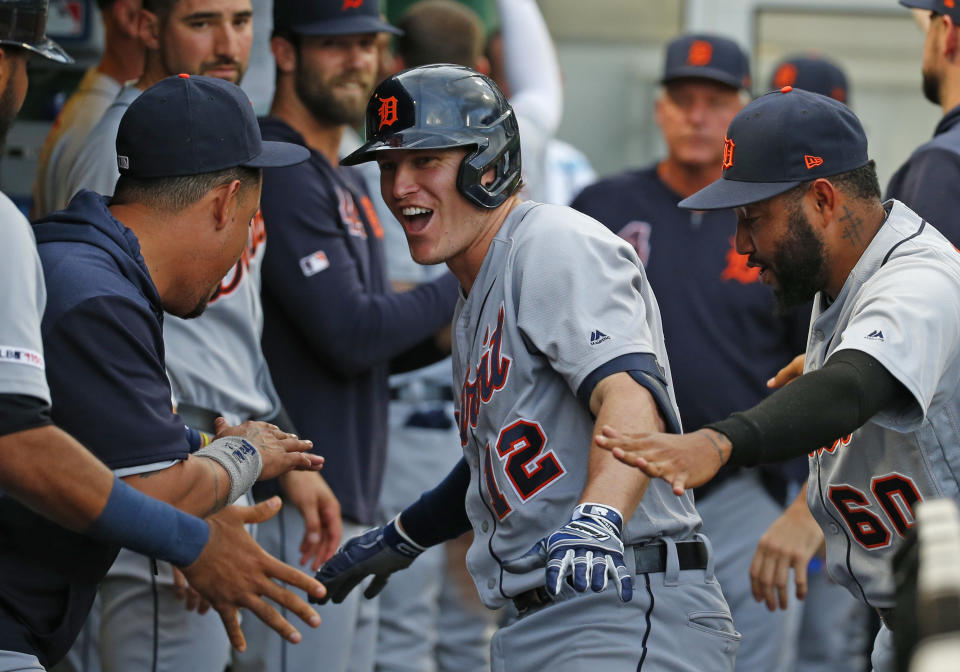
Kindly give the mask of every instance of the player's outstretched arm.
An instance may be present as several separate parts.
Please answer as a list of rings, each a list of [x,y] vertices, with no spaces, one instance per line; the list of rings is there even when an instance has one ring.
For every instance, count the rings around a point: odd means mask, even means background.
[[[210,526],[210,538],[199,557],[191,565],[181,568],[189,583],[220,615],[232,644],[239,652],[245,649],[245,640],[239,625],[238,610],[245,607],[291,643],[298,643],[302,636],[264,597],[291,611],[313,628],[319,625],[320,617],[297,595],[274,581],[279,581],[305,591],[312,600],[325,596],[324,587],[315,580],[267,554],[247,532],[244,525],[263,522],[274,516],[281,507],[280,498],[274,497],[253,507],[231,506],[206,520]]]
[[[726,436],[712,429],[702,429],[694,433],[681,435],[645,432],[632,434],[616,430],[605,424],[594,439],[599,448],[610,451],[615,458],[624,464],[636,468],[651,478],[661,478],[669,484],[676,495],[682,495],[687,488],[700,486],[709,481],[729,459],[732,446]]]
[[[322,468],[323,458],[307,452],[312,444],[265,422],[249,421],[237,426],[229,426],[223,418],[218,418],[215,425],[217,432],[215,440],[207,446],[195,452],[187,459],[161,470],[125,477],[127,483],[140,491],[194,515],[205,517],[216,512],[235,501],[252,486],[255,481],[273,478],[294,469],[316,470]]]
[[[391,522],[380,528],[375,528],[349,540],[321,567],[315,577],[327,587],[327,596],[317,601],[324,604],[328,598],[335,603],[341,603],[353,588],[368,576],[375,577],[364,592],[364,597],[371,598],[380,592],[393,572],[406,568],[426,548],[457,537],[471,528],[465,511],[464,502],[470,479],[469,467],[462,458],[448,475],[436,488],[421,495],[420,499],[402,512]]]
[[[544,567],[546,590],[553,595],[558,595],[566,578],[571,575],[573,588],[582,592],[589,588],[596,592],[604,590],[610,580],[615,586],[622,601],[629,601],[632,597],[632,579],[624,561],[623,526],[638,504],[649,482],[645,474],[615,460],[594,441],[590,446],[587,480],[579,505],[574,509],[570,521],[540,541],[526,555],[503,563],[507,571],[521,573]],[[590,407],[596,418],[595,431],[610,422],[639,431],[664,431],[666,424],[651,393],[625,371],[606,377],[598,383],[590,397]]]
[[[824,547],[824,536],[821,528],[811,514],[806,502],[806,484],[796,498],[760,539],[750,567],[750,579],[753,596],[756,601],[765,601],[769,611],[775,611],[778,605],[782,610],[788,607],[788,587],[790,571],[794,573],[797,598],[803,600],[807,592],[807,568],[811,560]]]

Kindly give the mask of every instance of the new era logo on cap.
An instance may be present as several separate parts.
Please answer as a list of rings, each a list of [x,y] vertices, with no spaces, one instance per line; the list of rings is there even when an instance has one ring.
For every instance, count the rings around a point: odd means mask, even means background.
[[[823,158],[818,156],[804,155],[804,159],[805,165],[808,170],[820,166],[824,164]]]

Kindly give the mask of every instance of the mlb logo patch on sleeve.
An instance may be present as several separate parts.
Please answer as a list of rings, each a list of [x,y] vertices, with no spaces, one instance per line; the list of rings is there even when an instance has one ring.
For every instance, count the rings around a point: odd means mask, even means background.
[[[12,346],[0,345],[0,362],[19,364],[30,366],[44,370],[44,361],[41,353],[28,349]]]
[[[298,262],[305,277],[310,277],[328,268],[330,264],[324,251],[318,250],[312,254],[302,258]]]

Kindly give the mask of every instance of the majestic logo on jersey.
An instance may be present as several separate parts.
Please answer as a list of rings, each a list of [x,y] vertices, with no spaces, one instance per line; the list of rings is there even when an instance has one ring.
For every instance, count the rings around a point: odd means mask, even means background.
[[[645,268],[649,261],[651,249],[650,240],[652,229],[651,224],[641,221],[635,220],[626,224],[618,233],[618,235],[632,245],[636,251]]]
[[[829,447],[825,446],[819,448],[815,451],[810,452],[809,455],[811,457],[823,455],[825,453],[834,453],[839,448],[848,446],[852,439],[852,434],[849,434],[834,441]]]
[[[600,344],[606,341],[611,340],[611,337],[598,330],[593,330],[590,335],[590,345],[595,346]]]
[[[879,341],[883,342],[885,340],[883,334],[881,330],[874,330],[865,337],[866,339],[875,341]]]
[[[691,43],[688,53],[687,64],[694,66],[705,66],[709,64],[712,59],[713,46],[710,42],[702,40],[696,40]]]
[[[235,265],[223,279],[209,302],[211,304],[221,298],[234,292],[240,284],[245,274],[248,273],[252,262],[257,258],[257,254],[266,239],[266,231],[262,213],[259,209],[251,221],[248,238],[248,244],[242,253],[240,258]]]
[[[299,260],[300,267],[305,277],[310,277],[328,268],[330,264],[326,254],[323,250],[319,250],[314,253],[304,257]]]
[[[790,63],[785,63],[779,67],[775,74],[773,81],[774,87],[778,89],[787,86],[791,86],[795,83],[797,76],[797,69],[795,65]]]
[[[817,156],[808,155],[804,155],[804,159],[805,165],[808,170],[823,165],[824,161],[821,157]]]
[[[481,403],[489,403],[495,392],[503,388],[507,381],[511,359],[501,353],[504,316],[504,307],[501,303],[496,327],[491,334],[488,324],[482,341],[483,349],[479,362],[473,372],[468,368],[460,395],[459,410],[455,413],[459,429],[462,446],[466,446],[469,438],[469,427],[477,428]],[[471,373],[475,374],[471,381]]]
[[[378,131],[385,126],[391,126],[398,121],[398,100],[394,95],[386,98],[378,98],[380,105],[378,109],[379,117],[379,122]]]
[[[364,0],[344,0],[343,5],[341,11],[346,11],[347,9],[362,8]]]
[[[733,236],[729,238],[730,248],[726,254],[726,260],[727,264],[721,275],[722,280],[734,280],[743,284],[750,284],[758,281],[760,274],[760,267],[750,267],[747,265],[748,255],[742,255],[737,252],[735,248],[735,240]]]
[[[733,161],[735,145],[733,140],[725,136],[724,139],[723,155],[722,170],[730,169],[733,165]]]

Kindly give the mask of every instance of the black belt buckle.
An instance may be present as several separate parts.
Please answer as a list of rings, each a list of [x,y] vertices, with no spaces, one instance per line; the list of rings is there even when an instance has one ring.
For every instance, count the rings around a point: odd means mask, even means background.
[[[542,585],[537,587],[523,592],[513,598],[513,603],[519,615],[523,616],[532,609],[552,603],[553,599]]]

